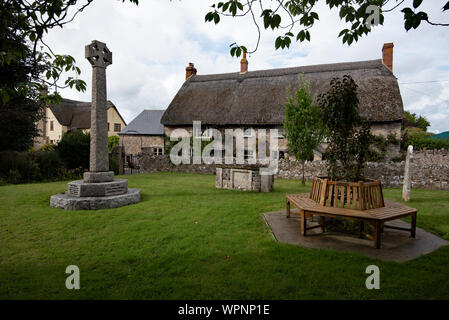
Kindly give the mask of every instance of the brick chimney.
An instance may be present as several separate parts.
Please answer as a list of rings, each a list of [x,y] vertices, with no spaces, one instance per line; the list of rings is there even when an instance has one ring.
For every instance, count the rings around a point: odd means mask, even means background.
[[[196,75],[197,71],[197,69],[195,68],[193,63],[189,62],[189,64],[186,68],[186,80],[192,76],[192,75]]]
[[[393,70],[393,50],[394,44],[392,43],[386,43],[383,45],[382,52],[382,57],[384,65],[386,65],[392,72]]]
[[[243,55],[243,56],[241,60],[241,68],[240,73],[242,74],[247,72],[248,70],[248,60],[246,58],[246,53],[244,50]]]

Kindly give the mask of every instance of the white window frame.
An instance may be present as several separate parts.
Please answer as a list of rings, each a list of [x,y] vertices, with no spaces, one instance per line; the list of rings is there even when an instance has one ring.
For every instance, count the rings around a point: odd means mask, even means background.
[[[248,160],[253,158],[253,154],[254,150],[245,149],[244,152],[244,160]]]
[[[285,129],[281,128],[280,130],[278,127],[277,132],[276,138],[285,138]]]
[[[245,128],[243,130],[243,137],[245,138],[249,138],[253,136],[253,128],[249,127]],[[249,132],[249,134],[246,133]]]
[[[153,147],[153,155],[163,155],[163,148],[161,147]]]

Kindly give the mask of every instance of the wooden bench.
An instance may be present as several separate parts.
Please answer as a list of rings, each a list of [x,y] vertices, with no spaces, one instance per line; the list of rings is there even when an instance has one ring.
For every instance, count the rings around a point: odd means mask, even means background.
[[[288,218],[291,214],[290,209],[291,204],[298,208],[301,219],[301,224],[300,229],[301,235],[306,236],[307,230],[317,228],[321,228],[324,233],[326,230],[326,217],[349,219],[360,221],[360,237],[366,236],[374,241],[374,247],[378,249],[381,247],[381,234],[384,228],[389,228],[411,232],[411,237],[415,238],[416,232],[416,222],[417,210],[385,199],[384,201],[381,188],[377,196],[373,195],[374,191],[367,191],[362,188],[357,190],[349,183],[337,183],[328,185],[321,183],[314,179],[311,193],[297,194],[291,194],[286,196],[286,214]],[[385,223],[389,221],[398,219],[409,216],[412,220],[411,229],[386,225]],[[307,219],[313,217],[314,214],[320,216],[320,222],[318,226],[307,227]],[[369,199],[377,199],[378,205],[371,205],[363,204],[363,199],[367,193],[371,194]],[[374,236],[364,233],[365,222],[374,227]],[[322,201],[323,198],[333,199],[331,201]],[[317,183],[321,191],[317,191]],[[315,200],[321,199],[321,203]],[[342,188],[347,191],[338,190]],[[325,192],[326,197],[322,196]]]

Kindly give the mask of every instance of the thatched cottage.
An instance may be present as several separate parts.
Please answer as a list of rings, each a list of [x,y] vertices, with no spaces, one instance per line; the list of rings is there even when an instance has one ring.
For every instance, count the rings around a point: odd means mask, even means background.
[[[89,133],[91,124],[91,103],[67,99],[63,99],[58,103],[45,108],[45,117],[36,123],[40,134],[35,140],[34,145],[35,149],[42,147],[45,143],[55,144],[60,141],[64,133],[74,130],[81,130]],[[108,136],[117,135],[127,125],[114,103],[108,100],[107,105]]]
[[[327,91],[332,77],[341,77],[346,74],[351,75],[358,85],[359,107],[361,115],[370,121],[373,134],[387,136],[392,133],[399,140],[401,132],[401,124],[403,117],[403,104],[397,80],[393,73],[393,43],[383,45],[383,59],[364,61],[316,65],[255,71],[247,71],[248,63],[245,56],[241,62],[241,72],[221,74],[199,75],[191,62],[186,69],[186,80],[162,116],[161,122],[164,126],[164,130],[167,137],[175,128],[183,128],[192,133],[192,121],[201,121],[203,129],[210,127],[219,129],[240,127],[241,128],[277,128],[282,129],[284,118],[284,104],[289,93],[289,88],[296,89],[300,75],[310,82],[311,91],[315,95]],[[287,143],[283,138],[279,143],[280,150],[286,151]]]

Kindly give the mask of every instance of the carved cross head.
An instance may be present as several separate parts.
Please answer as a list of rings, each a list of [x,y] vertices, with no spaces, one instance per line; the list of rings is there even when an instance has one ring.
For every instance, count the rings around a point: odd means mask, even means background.
[[[85,46],[85,58],[90,62],[93,67],[101,67],[105,68],[111,64],[112,64],[112,53],[106,46],[106,44],[96,40],[94,40],[90,44]]]

